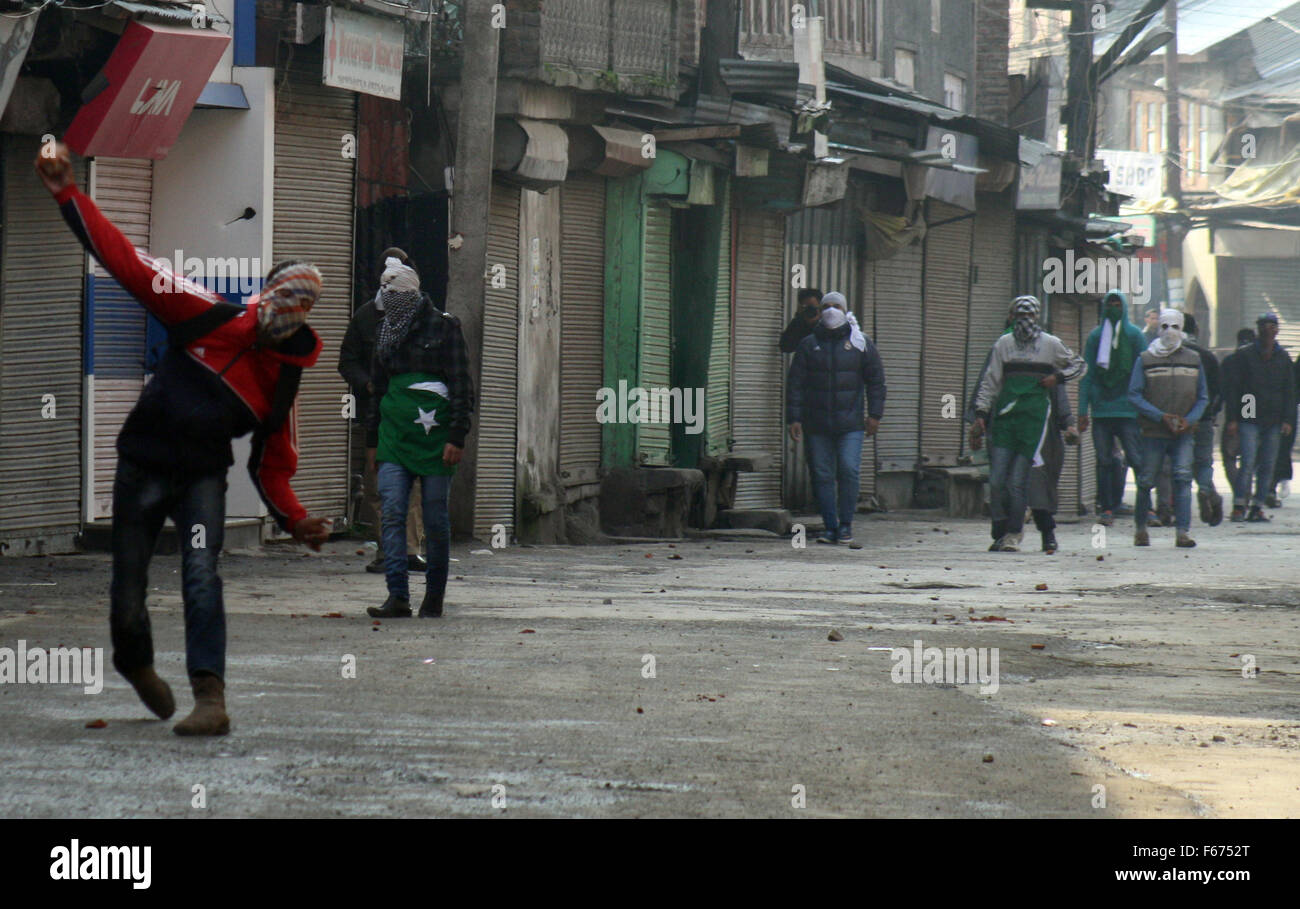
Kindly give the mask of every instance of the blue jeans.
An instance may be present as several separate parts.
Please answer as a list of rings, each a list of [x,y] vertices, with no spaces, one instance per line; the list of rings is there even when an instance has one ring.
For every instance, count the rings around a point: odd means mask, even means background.
[[[806,433],[808,457],[814,490],[824,522],[826,535],[833,539],[850,538],[853,518],[856,511],[860,484],[860,470],[864,431],[859,430],[835,435]]]
[[[1125,457],[1136,475],[1141,471],[1143,444],[1141,433],[1136,418],[1103,417],[1093,419],[1091,432],[1096,462],[1097,494],[1098,506],[1104,511],[1114,511],[1122,501],[1124,489],[1121,483],[1117,484],[1115,466],[1115,441],[1117,437]]]
[[[991,518],[995,527],[1002,528],[1009,534],[1022,533],[1028,494],[1028,487],[1032,458],[1004,447],[991,446],[989,452],[990,466],[989,485]]]
[[[176,527],[182,558],[182,580],[187,670],[190,676],[205,672],[224,678],[226,631],[221,579],[217,570],[224,534],[226,479],[225,472],[194,476],[155,471],[119,458],[113,490],[112,549],[113,566],[110,587],[110,623],[114,666],[122,673],[154,664],[154,655],[150,623],[145,603],[148,587],[148,568],[165,519],[171,517]]]
[[[1249,503],[1262,508],[1271,487],[1280,441],[1281,429],[1280,424],[1262,426],[1255,422],[1239,422],[1240,466],[1234,491],[1234,507],[1244,507]],[[1251,485],[1253,479],[1255,483],[1253,502],[1251,498]]]
[[[1151,509],[1151,489],[1156,484],[1162,464],[1166,456],[1170,458],[1173,490],[1175,526],[1178,532],[1186,533],[1190,529],[1191,513],[1191,491],[1194,442],[1192,434],[1184,434],[1173,438],[1144,437],[1143,460],[1137,483],[1138,487],[1135,520],[1137,529],[1144,529]]]
[[[410,600],[409,588],[406,527],[409,499],[416,476],[396,462],[379,462],[377,469],[377,481],[382,507],[382,531],[387,587],[390,595]],[[427,550],[426,593],[440,598],[445,592],[449,569],[450,525],[448,504],[451,476],[419,476],[420,481]]]
[[[1196,426],[1193,436],[1193,471],[1197,486],[1200,491],[1211,494],[1215,493],[1213,474],[1213,462],[1215,434],[1214,420],[1210,418],[1203,418]]]

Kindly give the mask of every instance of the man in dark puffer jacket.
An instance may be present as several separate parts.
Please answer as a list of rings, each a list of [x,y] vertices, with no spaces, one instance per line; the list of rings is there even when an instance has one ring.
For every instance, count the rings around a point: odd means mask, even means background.
[[[847,312],[846,300],[840,293],[828,293],[823,299],[823,313],[813,332],[796,347],[789,372],[787,386],[787,420],[791,437],[798,442],[807,430],[807,447],[815,494],[826,526],[818,542],[831,544],[852,542],[852,520],[857,506],[861,453],[864,437],[876,433],[884,408],[886,389],[883,367],[878,351]]]

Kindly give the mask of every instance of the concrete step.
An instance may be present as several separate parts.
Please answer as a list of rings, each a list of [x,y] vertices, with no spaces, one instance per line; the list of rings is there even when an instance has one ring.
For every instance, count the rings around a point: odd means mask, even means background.
[[[262,518],[232,518],[225,523],[223,546],[224,550],[255,548],[262,544]],[[111,552],[112,519],[100,519],[85,525],[78,540],[81,551],[98,552]],[[176,527],[169,518],[163,526],[154,554],[165,555],[177,554],[180,550]]]

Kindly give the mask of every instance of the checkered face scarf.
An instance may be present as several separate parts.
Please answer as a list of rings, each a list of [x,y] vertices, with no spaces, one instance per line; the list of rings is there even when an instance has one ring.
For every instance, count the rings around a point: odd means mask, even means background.
[[[1018,345],[1024,347],[1033,342],[1042,333],[1042,329],[1038,322],[1041,306],[1037,298],[1030,296],[1022,296],[1015,299],[1012,306],[1011,313],[1014,321],[1013,332]]]
[[[276,270],[270,276],[260,296],[261,305],[258,315],[259,327],[275,342],[280,342],[292,335],[306,322],[308,313],[318,299],[322,288],[322,275],[312,264],[296,263]]]
[[[398,349],[411,331],[422,300],[418,276],[414,270],[394,258],[389,258],[381,278],[380,296],[382,300],[383,320],[380,326],[376,348],[377,356],[382,364],[389,366]]]

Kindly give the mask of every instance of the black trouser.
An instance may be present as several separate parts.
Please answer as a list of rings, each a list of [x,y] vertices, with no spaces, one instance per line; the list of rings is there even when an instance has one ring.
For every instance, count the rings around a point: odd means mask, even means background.
[[[119,459],[113,493],[111,609],[110,618],[114,666],[122,673],[153,664],[154,655],[150,623],[145,603],[148,586],[148,568],[165,518],[173,518],[182,555],[182,585],[188,674],[205,672],[224,677],[226,635],[222,585],[217,566],[224,535],[226,472],[196,475],[160,472]]]

